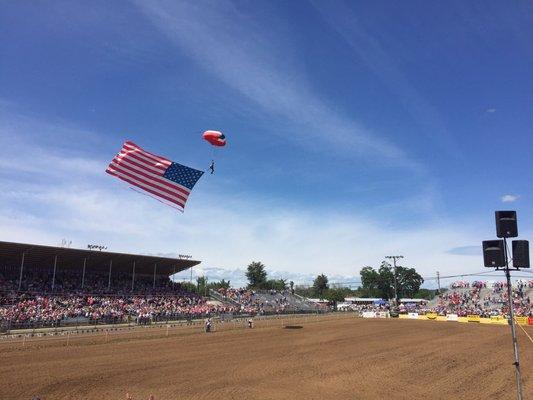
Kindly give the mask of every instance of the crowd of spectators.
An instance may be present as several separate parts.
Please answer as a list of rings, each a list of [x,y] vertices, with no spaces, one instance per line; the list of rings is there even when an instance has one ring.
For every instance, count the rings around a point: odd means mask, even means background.
[[[217,291],[224,299],[232,301],[238,307],[241,312],[262,314],[266,312],[270,312],[279,313],[290,310],[293,305],[289,300],[289,297],[292,296],[288,290],[284,291],[269,290],[260,292],[243,288],[239,289],[227,288],[221,288]]]
[[[31,270],[24,272],[20,291],[17,271],[0,271],[0,326],[5,324],[25,326],[56,326],[67,321],[75,321],[91,323],[106,322],[125,322],[148,323],[161,320],[203,318],[215,314],[243,313],[250,314],[279,313],[291,311],[297,307],[294,297],[287,291],[255,291],[248,289],[220,288],[217,293],[222,301],[214,302],[197,294],[186,291],[184,287],[165,276],[137,276],[132,289],[132,276],[122,273],[111,275],[99,272],[87,272],[82,282],[78,272],[66,270],[59,272],[52,280],[51,271]],[[403,313],[412,312],[435,312],[441,315],[454,314],[461,316],[476,314],[485,317],[508,314],[506,282],[458,281],[450,285],[450,290],[443,292],[430,305],[426,303],[414,303],[400,304],[399,311]],[[530,296],[533,292],[533,280],[526,281],[520,280],[512,286],[512,302],[516,316],[533,316],[533,309]],[[357,312],[372,311],[386,311],[391,307],[388,303],[351,305],[349,309]]]
[[[440,295],[437,304],[432,310],[440,314],[454,313],[460,316],[471,315],[479,315],[483,317],[488,317],[498,315],[504,315],[508,313],[508,303],[507,284],[504,282],[486,282],[476,281],[468,285],[452,285],[452,290],[446,292]],[[529,293],[533,287],[533,280],[527,281],[518,280],[512,288],[512,296],[513,310],[517,316],[533,316],[533,310]]]
[[[85,276],[82,289],[79,275],[67,270],[56,274],[53,285],[50,271],[31,270],[24,273],[20,292],[18,288],[18,275],[9,271],[0,271],[0,325],[21,326],[56,326],[69,320],[73,323],[126,322],[146,323],[157,320],[167,320],[177,318],[189,319],[202,317],[216,313],[228,313],[237,312],[238,308],[223,304],[211,302],[195,293],[188,292],[178,283],[172,282],[167,276],[137,276],[132,290],[132,276],[120,273],[113,275],[109,281],[109,275],[96,272],[88,272]]]
[[[405,313],[414,312],[422,314],[429,313],[435,313],[442,315],[455,314],[459,316],[476,315],[483,317],[488,317],[502,315],[508,315],[509,311],[508,306],[507,283],[503,282],[496,282],[476,281],[472,282],[458,281],[450,285],[450,290],[445,291],[432,301],[400,303],[398,309],[399,313]],[[533,306],[531,300],[533,296],[533,280],[518,280],[512,286],[512,300],[514,315],[519,316],[533,317]],[[354,304],[344,308],[355,312],[376,311],[391,311],[391,304]]]
[[[290,306],[287,297],[281,292],[275,291],[267,294],[259,293],[246,289],[220,289],[219,293],[224,301],[216,302],[186,290],[181,284],[173,282],[167,276],[150,276],[136,275],[134,283],[131,275],[119,272],[113,273],[110,279],[108,273],[88,270],[83,277],[75,270],[64,269],[53,274],[51,270],[28,270],[24,272],[19,291],[19,281],[18,270],[0,270],[0,326],[56,326],[68,323],[109,323],[132,322],[143,324],[162,320],[204,318],[209,315],[243,313],[249,314],[282,313]]]

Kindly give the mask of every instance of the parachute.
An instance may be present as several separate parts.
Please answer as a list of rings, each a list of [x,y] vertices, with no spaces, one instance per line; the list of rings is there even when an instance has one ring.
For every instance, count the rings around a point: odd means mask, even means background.
[[[210,143],[214,147],[212,153],[212,161],[209,168],[212,175],[215,170],[214,155],[214,151],[215,147],[224,147],[226,144],[226,137],[222,132],[213,130],[207,130],[202,134],[203,139]]]
[[[225,136],[222,132],[218,131],[210,130],[208,130],[203,133],[203,139],[210,143],[211,145],[219,147],[222,147],[226,145],[226,140]]]

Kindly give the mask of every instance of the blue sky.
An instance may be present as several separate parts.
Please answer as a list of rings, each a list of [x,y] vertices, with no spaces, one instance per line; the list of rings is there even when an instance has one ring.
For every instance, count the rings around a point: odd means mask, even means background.
[[[0,17],[0,185],[0,239],[56,244],[66,237],[79,247],[99,240],[115,250],[149,253],[189,253],[204,261],[203,268],[240,269],[257,258],[281,275],[327,273],[338,276],[356,276],[363,265],[378,265],[384,255],[397,252],[406,256],[404,264],[416,267],[425,275],[482,271],[481,256],[473,246],[494,235],[493,210],[517,209],[523,239],[533,230],[530,180],[533,115],[533,7],[530,2],[462,1],[440,3],[408,2],[238,1],[188,2],[150,1],[7,3]],[[216,153],[217,174],[203,177],[191,195],[184,215],[136,193],[102,172],[124,139],[131,139],[147,149],[196,168],[207,169],[211,150],[199,137],[205,129],[223,130],[230,144]]]

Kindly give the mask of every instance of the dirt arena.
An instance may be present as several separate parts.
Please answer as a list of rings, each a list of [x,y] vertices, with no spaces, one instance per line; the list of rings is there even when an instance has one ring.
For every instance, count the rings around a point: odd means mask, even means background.
[[[252,330],[231,323],[216,327],[217,331],[209,334],[201,333],[201,327],[143,329],[88,337],[69,337],[56,337],[46,340],[0,344],[0,399],[31,399],[35,395],[44,400],[69,399],[123,399],[128,391],[137,400],[145,400],[152,393],[157,400],[206,399],[351,399],[515,399],[515,389],[509,327],[442,322],[402,320],[365,320],[344,316],[339,318],[330,317],[294,319],[284,324],[300,325],[302,329],[283,329],[281,320],[262,321]],[[533,398],[533,346],[519,329],[525,398]]]

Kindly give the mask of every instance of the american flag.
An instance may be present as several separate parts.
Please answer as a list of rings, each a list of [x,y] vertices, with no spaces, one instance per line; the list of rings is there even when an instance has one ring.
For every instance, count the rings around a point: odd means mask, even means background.
[[[160,156],[147,152],[131,141],[126,141],[123,145],[120,151],[113,159],[106,170],[106,172],[146,192],[151,196],[166,204],[177,208],[183,211],[188,197],[194,186],[204,172],[179,164]]]

